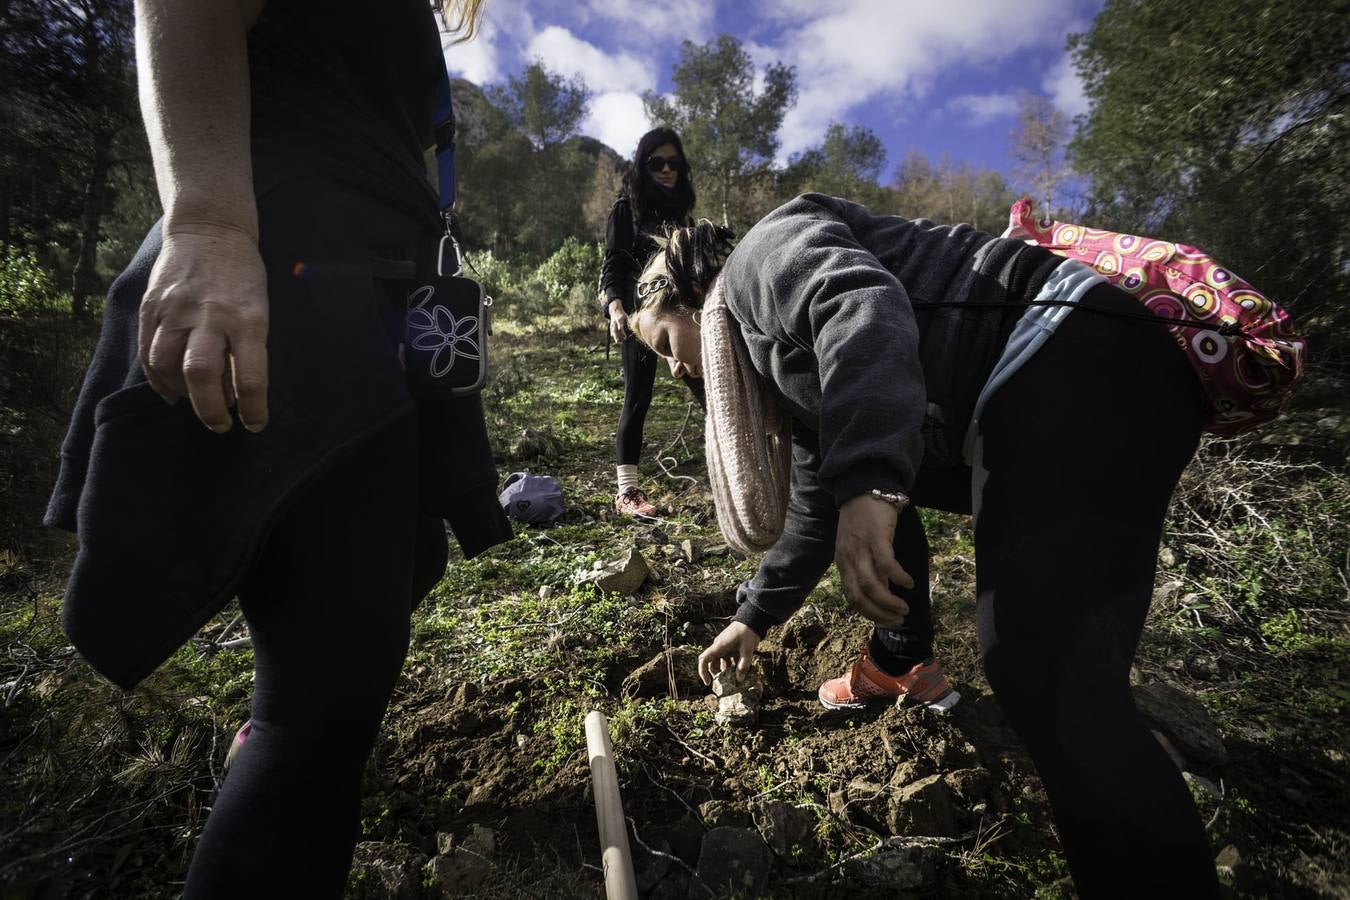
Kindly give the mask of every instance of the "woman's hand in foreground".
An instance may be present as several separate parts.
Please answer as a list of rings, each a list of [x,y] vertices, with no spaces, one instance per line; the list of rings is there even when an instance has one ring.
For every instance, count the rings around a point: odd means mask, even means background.
[[[897,513],[893,505],[870,494],[861,494],[847,501],[840,509],[837,533],[835,558],[846,598],[853,608],[879,625],[898,626],[909,611],[907,604],[890,590],[889,583],[894,583],[906,588],[914,587],[913,579],[896,560],[893,547]]]
[[[267,425],[267,355],[268,307],[266,273],[257,248],[257,239],[244,230],[216,224],[180,226],[164,235],[162,250],[152,271],[139,315],[139,358],[153,389],[171,402],[187,394],[199,419],[215,432],[226,432],[234,425],[229,408],[237,403],[240,420],[251,431],[259,431]]]
[[[732,666],[736,668],[738,681],[742,680],[750,669],[755,651],[761,639],[749,626],[739,622],[732,622],[717,636],[713,642],[698,658],[699,675],[704,684],[710,684],[717,674]]]
[[[628,317],[619,298],[610,299],[608,307],[610,332],[616,344],[624,341],[628,334]]]

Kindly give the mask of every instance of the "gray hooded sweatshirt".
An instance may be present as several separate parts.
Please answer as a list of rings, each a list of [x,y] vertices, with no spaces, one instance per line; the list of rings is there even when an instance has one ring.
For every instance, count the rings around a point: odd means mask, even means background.
[[[927,221],[875,215],[859,204],[819,194],[805,194],[776,209],[750,229],[728,259],[721,274],[729,308],[740,324],[753,366],[769,383],[793,418],[792,494],[784,534],[763,558],[758,574],[740,588],[737,618],[760,634],[791,616],[832,562],[839,505],[874,488],[911,494],[926,481],[964,482],[967,504],[969,475],[959,454],[977,399],[1023,310],[1062,259],[1042,249],[985,234],[965,225],[943,226]]]

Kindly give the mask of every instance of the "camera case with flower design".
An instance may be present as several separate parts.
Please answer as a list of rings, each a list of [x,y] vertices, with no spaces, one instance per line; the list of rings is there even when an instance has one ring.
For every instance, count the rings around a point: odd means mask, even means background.
[[[464,396],[478,393],[485,385],[488,372],[487,338],[490,333],[490,314],[492,301],[478,281],[459,274],[438,275],[417,277],[408,293],[403,348],[403,362],[409,386],[415,395],[437,395]]]

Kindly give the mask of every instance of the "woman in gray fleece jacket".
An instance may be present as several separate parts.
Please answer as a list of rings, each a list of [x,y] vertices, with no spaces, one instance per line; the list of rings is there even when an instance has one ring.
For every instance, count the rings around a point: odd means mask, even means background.
[[[752,579],[739,588],[740,610],[699,660],[704,678],[733,665],[744,672],[765,632],[790,617],[834,561],[849,603],[877,624],[869,643],[845,674],[822,685],[818,696],[828,707],[854,707],[904,694],[942,712],[958,699],[932,655],[927,546],[916,505],[974,514],[977,574],[977,629],[985,673],[1011,723],[1028,746],[1049,795],[1072,874],[1082,896],[1218,896],[1218,886],[1202,824],[1182,777],[1150,732],[1132,701],[1127,675],[1149,605],[1164,514],[1179,475],[1197,446],[1204,416],[1200,384],[1165,328],[1137,318],[1139,303],[1084,266],[1035,247],[958,226],[874,214],[846,200],[808,193],[769,213],[732,249],[729,232],[709,223],[677,232],[643,273],[633,330],[673,367],[700,364],[708,376],[710,417],[720,400],[700,329],[701,310],[725,307],[761,390],[791,420],[791,487],[782,530]]]

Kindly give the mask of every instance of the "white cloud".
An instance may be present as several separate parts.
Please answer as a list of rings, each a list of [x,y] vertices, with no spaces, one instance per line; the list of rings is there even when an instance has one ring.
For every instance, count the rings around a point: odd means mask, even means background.
[[[535,34],[534,20],[529,10],[522,5],[502,3],[489,3],[478,33],[472,40],[462,43],[451,43],[448,35],[442,35],[443,50],[450,74],[461,76],[481,86],[501,80],[519,70],[518,61],[524,44]]]
[[[783,157],[817,143],[830,121],[840,119],[852,107],[883,96],[894,100],[911,100],[929,93],[936,79],[964,67],[986,69],[1027,49],[1057,44],[1063,37],[1061,30],[1045,28],[1045,23],[1062,20],[1071,0],[1021,0],[1014,16],[1002,0],[907,0],[903,5],[891,0],[838,0],[830,5],[812,4],[804,22],[786,31],[779,56],[797,68],[799,93],[797,105],[787,114],[781,134]]]
[[[525,54],[528,59],[540,58],[551,69],[568,76],[579,76],[594,90],[600,93],[611,92],[631,92],[651,89],[656,86],[656,75],[652,62],[635,57],[627,53],[611,53],[573,35],[568,29],[558,26],[548,26],[534,36],[526,48]]]
[[[1084,92],[1082,82],[1072,63],[1071,58],[1066,54],[1046,75],[1041,86],[1059,109],[1071,117],[1087,113],[1089,108],[1088,100]]]
[[[966,124],[972,127],[980,127],[998,119],[1012,116],[1017,113],[1019,106],[1018,95],[1011,93],[997,93],[980,95],[967,94],[952,98],[943,109],[964,118]]]
[[[588,116],[581,126],[581,132],[594,137],[606,144],[627,158],[631,158],[642,134],[651,127],[640,96],[632,92],[617,91],[600,94],[593,98]]]
[[[501,32],[491,20],[486,20],[473,40],[462,43],[453,43],[450,35],[442,33],[442,46],[447,68],[452,76],[461,76],[476,84],[481,85],[500,79],[503,75],[497,42]]]
[[[710,36],[716,12],[716,3],[711,0],[666,0],[657,4],[651,0],[588,0],[577,9],[588,22],[613,23],[618,37],[628,35],[646,40],[661,39],[676,41],[687,38],[698,42]]]

